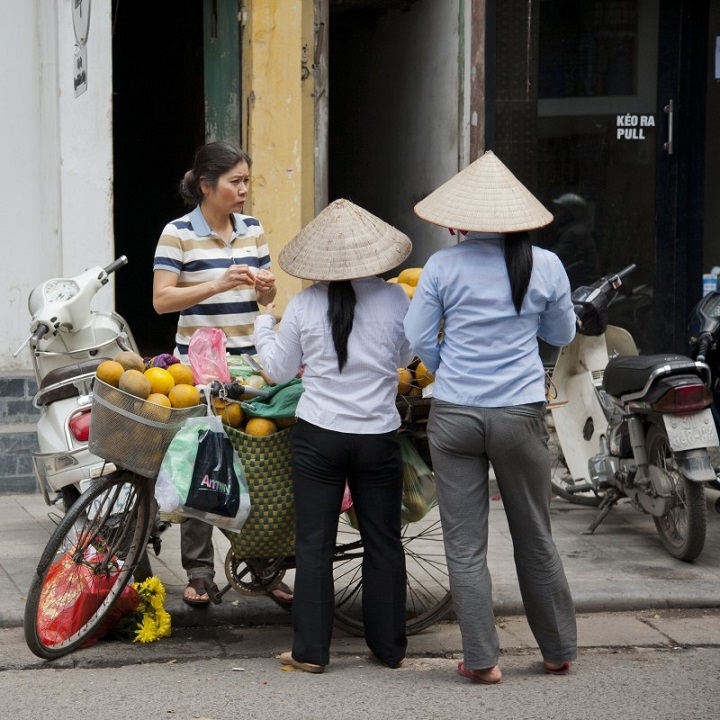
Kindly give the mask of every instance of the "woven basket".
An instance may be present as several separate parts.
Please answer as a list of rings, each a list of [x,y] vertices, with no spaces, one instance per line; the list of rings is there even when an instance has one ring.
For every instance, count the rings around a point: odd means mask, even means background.
[[[267,436],[255,436],[246,434],[229,426],[224,426],[234,448],[237,452],[243,465],[249,487],[251,511],[241,533],[226,533],[235,556],[239,558],[277,558],[294,554],[295,513],[290,461],[291,455],[290,436],[292,427]]]
[[[88,448],[94,454],[145,477],[154,478],[157,474],[168,446],[186,418],[206,414],[205,404],[186,408],[169,408],[143,400],[94,378],[93,397]]]

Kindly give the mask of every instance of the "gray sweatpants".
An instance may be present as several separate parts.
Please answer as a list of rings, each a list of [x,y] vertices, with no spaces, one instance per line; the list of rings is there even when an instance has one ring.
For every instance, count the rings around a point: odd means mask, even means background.
[[[464,661],[468,669],[480,669],[494,666],[498,662],[499,646],[493,609],[491,579],[487,565],[489,493],[488,475],[489,463],[493,466],[512,536],[516,568],[527,619],[544,659],[551,662],[569,661],[576,657],[576,627],[574,606],[562,564],[551,535],[549,505],[551,496],[550,469],[543,403],[496,408],[475,408],[433,400],[428,426],[430,450],[437,484],[440,512],[454,604],[463,639]]]

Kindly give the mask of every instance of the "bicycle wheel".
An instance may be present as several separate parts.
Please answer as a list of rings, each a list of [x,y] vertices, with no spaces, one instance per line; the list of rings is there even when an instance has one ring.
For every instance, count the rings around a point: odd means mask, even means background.
[[[406,629],[408,636],[417,633],[444,618],[450,612],[452,600],[449,589],[449,576],[445,556],[438,508],[434,507],[422,521],[402,526],[402,543],[405,551],[407,579],[407,612]],[[364,635],[362,615],[362,543],[359,532],[350,524],[347,514],[343,513],[340,518],[333,568],[335,591],[335,625],[347,633],[358,636]]]
[[[26,642],[32,652],[41,658],[53,659],[69,653],[90,639],[132,576],[135,567],[146,546],[152,500],[149,480],[129,472],[119,471],[99,479],[88,488],[73,505],[53,533],[43,552],[32,581],[25,606],[24,629]]]

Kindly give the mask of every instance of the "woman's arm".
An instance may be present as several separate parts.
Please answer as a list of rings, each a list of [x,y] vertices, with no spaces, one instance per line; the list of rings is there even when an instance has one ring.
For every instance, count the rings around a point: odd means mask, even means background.
[[[254,285],[255,281],[254,277],[247,265],[231,265],[218,279],[187,287],[178,287],[178,274],[165,270],[155,270],[153,282],[153,306],[157,313],[162,314],[184,310],[217,294],[234,288],[240,285]]]
[[[440,345],[438,337],[443,310],[433,275],[434,267],[431,257],[426,264],[404,320],[405,334],[414,353],[418,355],[430,372],[435,373],[440,363]]]
[[[275,321],[272,304],[266,307],[266,312],[255,319],[255,343],[263,367],[267,374],[274,382],[279,383],[285,382],[293,378],[299,371],[302,361],[302,351],[299,326],[296,315],[296,303],[293,298],[288,304],[277,332],[274,329]]]

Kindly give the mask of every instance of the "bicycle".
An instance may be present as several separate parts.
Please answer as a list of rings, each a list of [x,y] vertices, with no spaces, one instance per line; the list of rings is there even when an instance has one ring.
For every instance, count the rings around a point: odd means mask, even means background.
[[[180,410],[163,408],[164,416],[152,405],[96,380],[93,401],[91,439],[101,431],[105,442],[94,445],[93,452],[113,463],[120,469],[93,481],[57,526],[41,555],[26,601],[24,629],[26,642],[33,653],[44,659],[56,659],[92,641],[139,566],[158,517],[153,485],[163,456],[172,437],[186,418],[207,412],[205,405]],[[408,577],[407,632],[412,635],[445,618],[452,606],[438,510],[435,506],[421,522],[405,525],[402,530]],[[362,587],[362,540],[345,514],[340,517],[337,542],[333,561],[336,603],[336,627],[360,637],[364,632],[361,611]],[[265,594],[280,582],[286,570],[295,568],[292,554],[271,558],[238,557],[231,548],[224,563],[228,582],[221,595],[231,588],[245,594]],[[92,594],[83,603],[83,614],[73,633],[66,637],[50,632],[63,620],[62,609],[87,586],[88,578],[103,584],[108,593]],[[427,458],[422,404],[403,400],[403,429]],[[236,402],[242,395],[262,393],[239,383],[212,383],[211,392]],[[64,588],[53,586],[58,566],[63,568]]]

